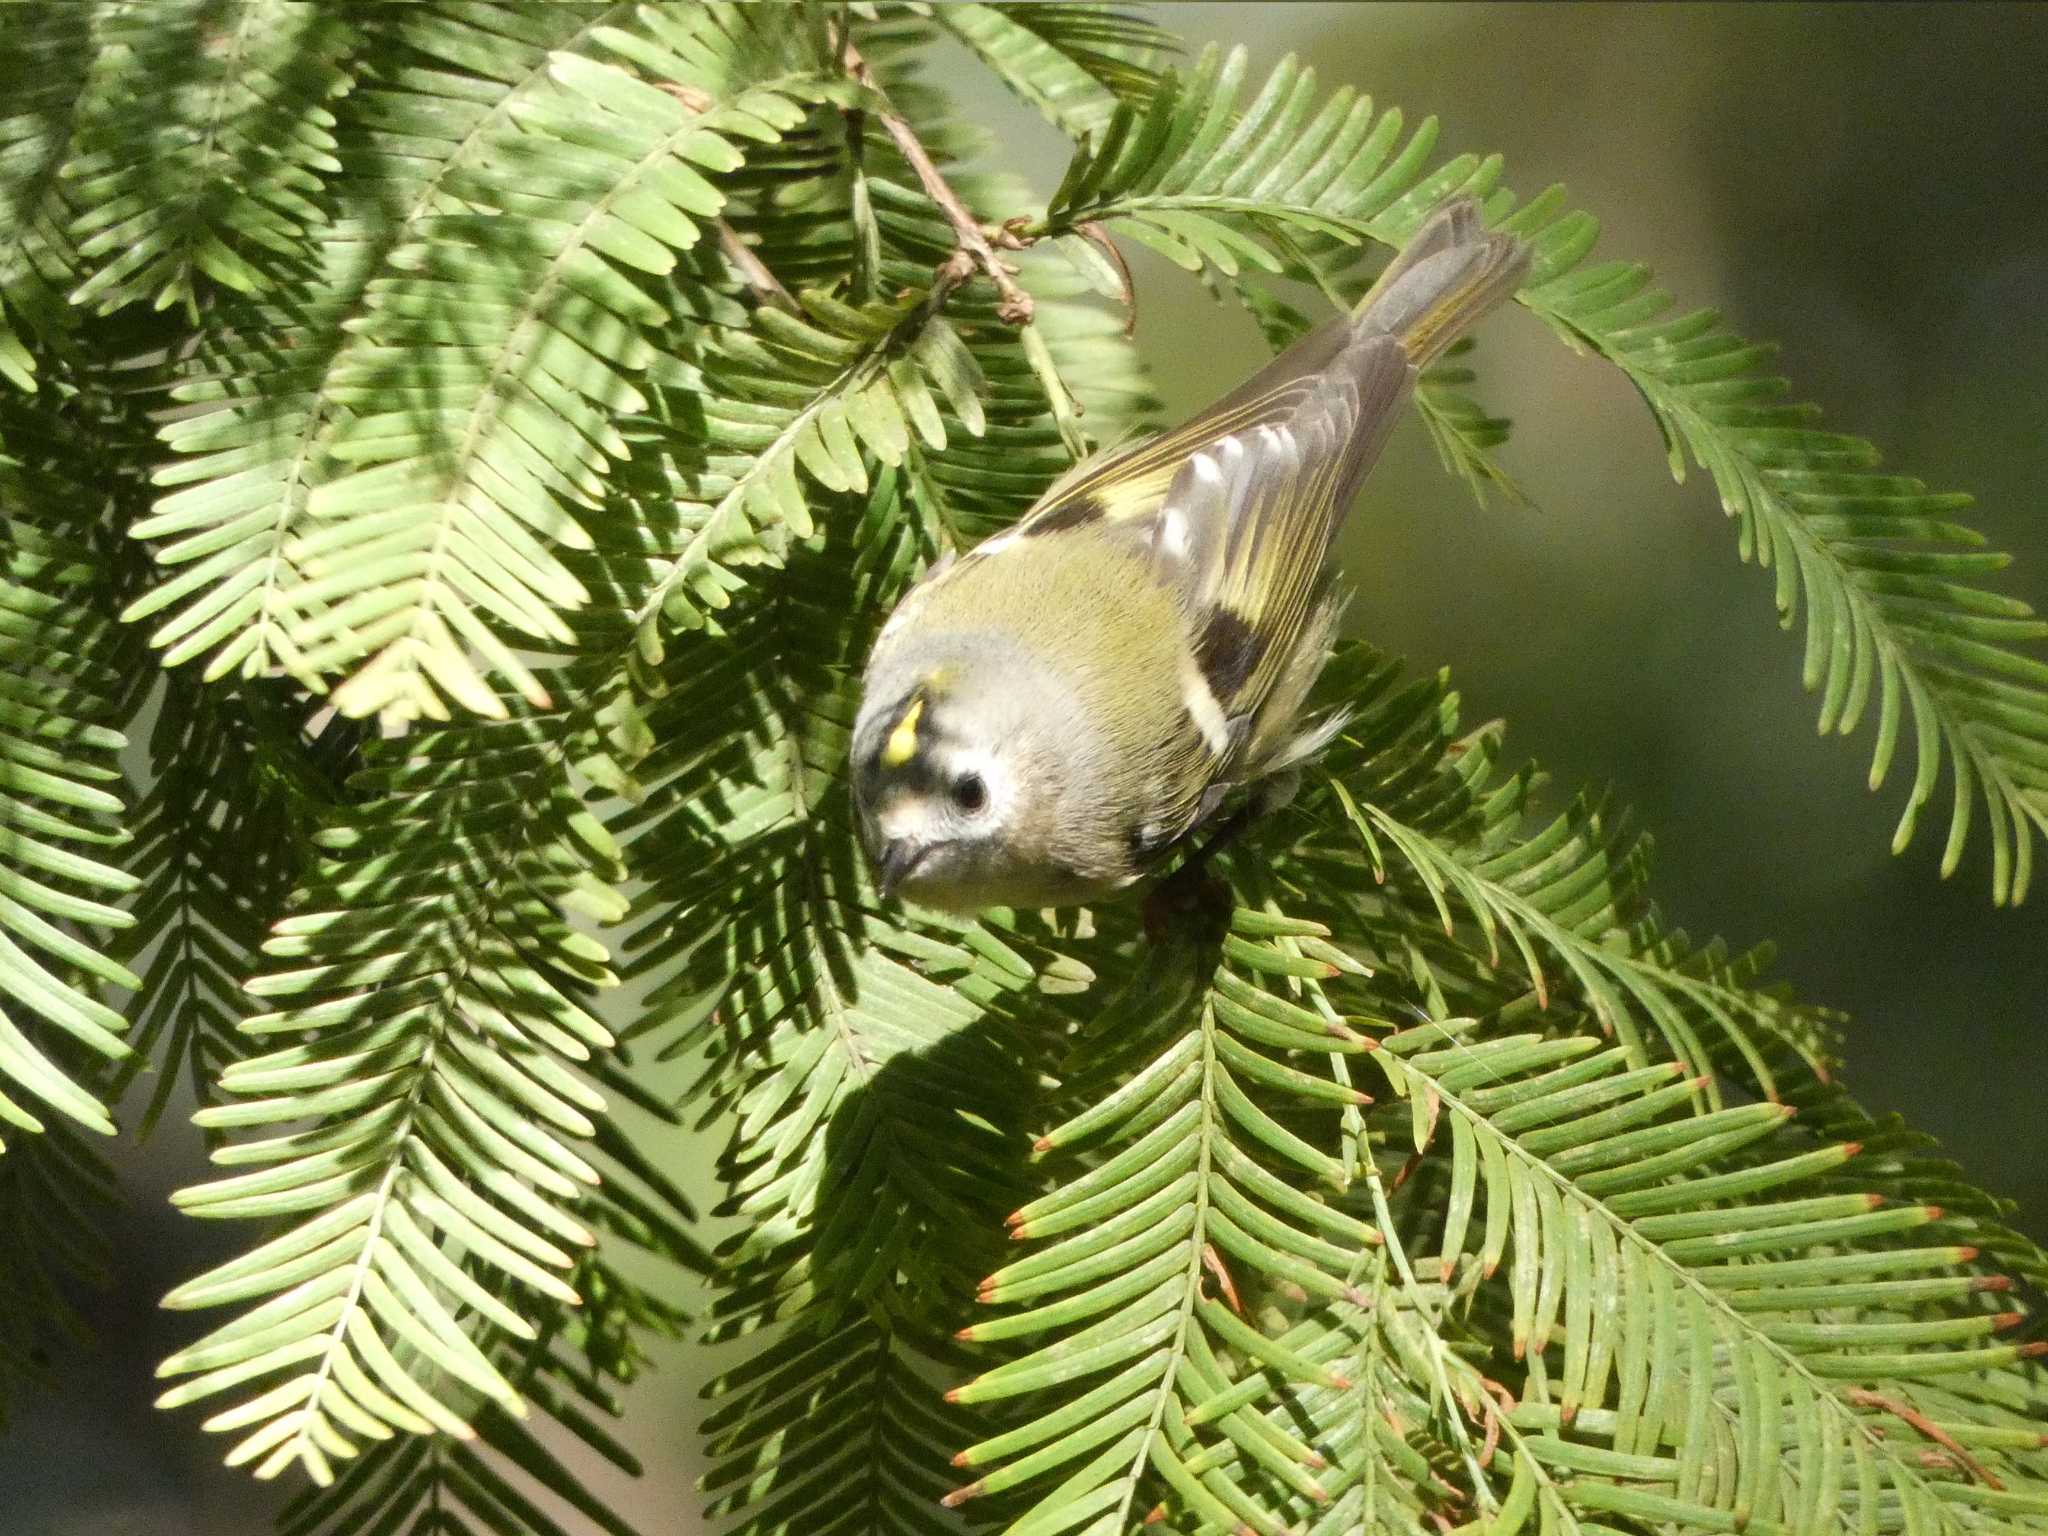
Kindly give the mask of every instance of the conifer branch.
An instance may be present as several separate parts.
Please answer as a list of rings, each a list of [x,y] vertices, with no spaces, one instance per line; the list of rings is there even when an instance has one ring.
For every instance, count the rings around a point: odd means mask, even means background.
[[[999,292],[998,316],[1010,325],[1023,326],[1032,321],[1035,301],[1017,282],[1013,270],[1002,261],[983,229],[939,169],[914,129],[883,98],[865,61],[849,35],[842,50],[848,72],[861,84],[876,92],[881,104],[874,114],[918,178],[920,184],[951,225],[958,243],[956,252],[940,270],[937,282],[941,290],[957,285],[978,268],[989,278]]]
[[[598,1477],[639,1470],[607,1423],[659,1338],[715,1347],[701,1512],[738,1536],[945,1536],[959,1517],[1006,1536],[1747,1533],[2048,1536],[2048,1345],[2031,1319],[2048,1256],[1926,1139],[1861,1110],[1833,1076],[1837,1021],[1768,980],[1766,953],[1687,941],[1652,900],[1647,841],[1597,792],[1541,814],[1538,773],[1503,765],[1499,726],[1465,730],[1446,679],[1342,645],[1308,707],[1344,717],[1295,799],[1218,858],[1236,901],[1220,934],[1150,945],[1130,905],[951,918],[882,900],[867,872],[847,784],[848,743],[876,630],[933,561],[1015,526],[1087,443],[1151,424],[1124,239],[1161,250],[1284,345],[1310,326],[1279,284],[1306,281],[1342,310],[1432,206],[1462,193],[1534,248],[1526,307],[1624,370],[1778,569],[1831,730],[1876,722],[1877,766],[1913,762],[1907,831],[1946,763],[1959,775],[1950,853],[1986,810],[2000,894],[2020,895],[2048,798],[2048,680],[2024,606],[1975,584],[1999,567],[1942,497],[1807,423],[1750,346],[1621,264],[1588,264],[1594,226],[1551,192],[1514,207],[1495,158],[1435,158],[1435,134],[1285,61],[1260,82],[1222,50],[1162,74],[1170,38],[1117,4],[770,7],[430,0],[331,19],[279,0],[16,8],[1,56],[0,441],[0,1403],[68,1372],[66,1289],[126,1258],[104,1239],[110,1092],[153,1057],[190,1061],[219,1173],[174,1203],[253,1235],[167,1301],[222,1312],[163,1367],[257,1476],[304,1469],[285,1535],[633,1536]],[[950,36],[1080,148],[1042,213],[921,70]],[[1485,490],[1507,425],[1471,399],[1463,354],[1423,375],[1417,401],[1450,468]],[[716,1144],[718,1251],[677,1183],[679,1111],[653,1058],[690,1059],[682,1103]],[[124,601],[185,674],[153,690],[113,621]],[[164,772],[114,794],[147,695]],[[329,696],[316,742],[285,679]]]

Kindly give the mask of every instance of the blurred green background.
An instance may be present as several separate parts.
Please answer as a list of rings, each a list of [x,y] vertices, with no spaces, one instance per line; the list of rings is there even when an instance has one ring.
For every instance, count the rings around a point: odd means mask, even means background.
[[[1531,317],[1514,312],[1487,325],[1477,357],[1482,399],[1517,424],[1503,459],[1538,507],[1480,509],[1437,466],[1420,425],[1406,425],[1369,485],[1347,538],[1356,630],[1421,666],[1450,665],[1472,721],[1505,715],[1513,747],[1550,765],[1559,789],[1610,782],[1656,836],[1662,902],[1692,933],[1780,942],[1780,973],[1802,996],[1850,1011],[1848,1083],[1872,1105],[1903,1110],[2018,1206],[2023,1226],[2048,1238],[2048,1143],[2035,1050],[2048,978],[2048,891],[2016,913],[1991,909],[1982,837],[1952,882],[1935,874],[1942,814],[1903,859],[1885,853],[1903,784],[1865,793],[1868,739],[1816,741],[1813,702],[1798,689],[1798,638],[1775,627],[1770,578],[1736,561],[1733,533],[1700,475],[1674,488],[1647,413],[1615,371],[1568,353]],[[1286,52],[1445,126],[1441,151],[1506,152],[1509,182],[1526,195],[1556,179],[1605,222],[1603,253],[1648,261],[1684,303],[1718,305],[1744,333],[1781,341],[1783,367],[1835,425],[1874,437],[1895,466],[1979,496],[1978,525],[2020,560],[2003,587],[2048,609],[2048,205],[2037,189],[2048,146],[2048,21],[2032,6],[1417,5],[1165,5],[1162,18],[1191,41],[1245,42],[1259,74]],[[3,1536],[257,1536],[280,1494],[220,1470],[191,1413],[165,1419],[148,1408],[153,1362],[194,1329],[154,1307],[163,1292],[243,1239],[173,1215],[164,1196],[202,1171],[195,1139],[174,1115],[146,1149],[116,1148],[126,1179],[118,1288],[86,1303],[98,1337],[69,1360],[64,1392],[25,1405],[0,1445]],[[1144,345],[1172,412],[1196,408],[1264,355],[1251,323],[1135,248]],[[703,1362],[677,1354],[639,1388],[625,1435],[651,1473],[614,1497],[649,1532],[696,1531],[692,1426]],[[941,73],[997,132],[998,158],[1049,191],[1066,159],[1059,139],[952,54]],[[708,1188],[700,1156],[685,1182]]]

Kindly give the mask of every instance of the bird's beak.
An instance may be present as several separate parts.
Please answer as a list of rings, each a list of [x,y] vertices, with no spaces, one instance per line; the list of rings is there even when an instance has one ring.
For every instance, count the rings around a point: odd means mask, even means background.
[[[880,892],[885,900],[893,900],[900,884],[923,860],[929,849],[904,839],[897,839],[884,843],[876,861]]]

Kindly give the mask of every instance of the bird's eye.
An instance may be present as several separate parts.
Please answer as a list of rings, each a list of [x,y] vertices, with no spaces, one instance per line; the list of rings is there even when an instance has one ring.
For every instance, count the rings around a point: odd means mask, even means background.
[[[987,803],[987,787],[981,775],[969,773],[956,778],[951,787],[951,796],[956,806],[964,812],[972,814],[981,811]]]

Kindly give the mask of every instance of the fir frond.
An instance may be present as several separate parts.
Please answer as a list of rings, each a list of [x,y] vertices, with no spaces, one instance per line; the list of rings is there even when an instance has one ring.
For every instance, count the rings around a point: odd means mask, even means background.
[[[1738,530],[1740,554],[1776,568],[1778,612],[1788,628],[1806,608],[1805,687],[1821,694],[1820,731],[1847,734],[1874,714],[1873,789],[1890,773],[1909,722],[1916,744],[1914,776],[1893,848],[1905,848],[1947,762],[1954,789],[1943,873],[1956,868],[1977,805],[1989,823],[1994,901],[2021,900],[2030,881],[2035,834],[2048,835],[2048,664],[2026,647],[2048,631],[2025,604],[1976,584],[2008,563],[1956,516],[1969,500],[1881,470],[1871,444],[1814,427],[1815,408],[1785,402],[1786,382],[1764,371],[1768,351],[1733,335],[1712,312],[1680,313],[1639,263],[1586,263],[1599,227],[1588,214],[1564,212],[1562,190],[1552,188],[1509,217],[1499,157],[1457,156],[1430,171],[1436,120],[1427,118],[1403,143],[1403,118],[1342,86],[1317,105],[1314,72],[1285,59],[1241,108],[1247,56],[1209,49],[1185,79],[1171,76],[1145,110],[1122,107],[1097,146],[1078,155],[1036,234],[1062,235],[1085,223],[1107,222],[1189,269],[1320,277],[1365,240],[1397,245],[1431,207],[1455,193],[1487,198],[1499,226],[1530,238],[1537,256],[1520,298],[1569,343],[1618,365],[1644,396],[1664,435],[1674,476],[1682,479],[1687,455],[1711,475]]]
[[[0,1228],[8,1237],[0,1247],[0,1293],[8,1298],[0,1313],[0,1431],[9,1428],[12,1415],[35,1392],[53,1388],[64,1378],[57,1368],[56,1351],[86,1333],[75,1306],[80,1286],[104,1287],[111,1275],[112,1246],[106,1222],[118,1203],[112,1171],[94,1149],[70,1127],[59,1122],[37,1136],[21,1138],[0,1157]]]
[[[546,1439],[494,1406],[486,1406],[474,1416],[475,1440],[466,1442],[439,1437],[387,1440],[372,1447],[329,1485],[294,1503],[279,1522],[280,1536],[346,1536],[364,1529],[366,1519],[393,1536],[432,1536],[451,1529],[501,1536],[577,1536],[592,1530],[607,1536],[639,1536],[637,1529],[587,1488],[587,1482]],[[591,1459],[600,1459],[625,1476],[638,1476],[642,1465],[577,1404],[564,1400],[558,1416],[573,1427],[554,1432],[564,1438],[573,1435]],[[551,1510],[558,1500],[578,1523],[566,1526]],[[530,1401],[545,1405],[549,1399],[522,1382]]]
[[[339,429],[330,451],[352,470],[314,490],[307,510],[316,526],[299,548],[323,612],[296,627],[309,669],[355,668],[333,697],[346,714],[445,715],[448,701],[488,715],[502,710],[470,652],[542,708],[547,694],[492,626],[548,643],[574,641],[559,612],[579,608],[587,596],[547,546],[589,547],[579,515],[602,502],[604,470],[627,451],[610,418],[645,406],[630,378],[653,359],[644,331],[665,313],[642,288],[641,275],[666,276],[723,200],[703,173],[733,170],[745,139],[769,138],[803,120],[799,97],[819,84],[798,58],[766,78],[745,49],[784,49],[790,31],[748,12],[667,13],[643,7],[647,38],[606,38],[644,68],[665,62],[668,83],[712,96],[710,105],[680,99],[619,69],[563,54],[550,67],[559,91],[534,97],[519,114],[529,147],[461,191],[477,211],[436,220],[423,245],[393,253],[401,272],[375,298],[365,326],[377,347],[340,397],[368,410]],[[710,75],[694,54],[714,31],[731,52],[714,56],[727,75]]]
[[[36,389],[36,348],[50,343],[72,322],[65,298],[78,262],[68,234],[71,215],[59,173],[69,155],[78,99],[93,57],[90,8],[84,5],[15,6],[0,37],[0,79],[8,82],[8,103],[0,111],[0,379],[26,391]]]
[[[532,1412],[519,1417],[446,1378],[434,1384],[473,1405],[467,1416],[476,1437],[398,1436],[376,1441],[329,1485],[306,1488],[281,1516],[279,1536],[341,1536],[364,1529],[429,1536],[456,1522],[492,1536],[564,1536],[591,1529],[613,1536],[636,1536],[635,1526],[616,1513],[600,1478],[641,1476],[642,1464],[611,1432],[624,1408],[620,1389],[635,1381],[646,1364],[643,1343],[649,1334],[681,1338],[690,1319],[671,1299],[678,1270],[701,1275],[710,1261],[682,1231],[696,1219],[688,1201],[607,1121],[591,1148],[603,1173],[602,1189],[587,1209],[604,1243],[598,1255],[584,1258],[569,1278],[582,1303],[542,1306],[530,1341],[498,1333],[488,1343],[493,1362]],[[467,1271],[503,1300],[521,1301],[503,1279],[474,1264]],[[624,1086],[616,1074],[604,1073],[608,1088]],[[673,1124],[673,1112],[662,1108],[655,1118]]]
[[[1798,1123],[1809,1135],[1860,1147],[1853,1169],[1833,1177],[1836,1185],[1846,1178],[1896,1204],[1940,1205],[1945,1231],[1967,1240],[1993,1272],[2008,1275],[2039,1292],[2048,1289],[2048,1257],[2034,1241],[2012,1228],[2013,1202],[1983,1191],[1926,1133],[1912,1129],[1899,1114],[1872,1115],[1833,1076],[1780,1069],[1784,1102],[1797,1113]],[[1725,1062],[1732,1075],[1745,1069]]]
[[[705,327],[696,353],[661,382],[694,409],[702,461],[685,464],[687,541],[671,560],[641,618],[651,643],[659,643],[653,620],[694,629],[710,611],[725,607],[742,582],[731,566],[779,559],[786,546],[815,532],[808,481],[830,492],[859,493],[868,489],[868,459],[894,467],[913,451],[913,434],[928,449],[945,449],[949,435],[937,401],[942,399],[967,433],[979,435],[985,424],[982,370],[954,327],[936,311],[930,294],[855,309],[821,293],[805,292],[802,315],[763,307],[746,327]]]
[[[309,233],[327,220],[323,199],[326,178],[339,171],[329,103],[349,90],[357,30],[334,10],[271,0],[156,0],[134,5],[116,0],[93,13],[93,70],[80,103],[76,151],[62,171],[78,209],[71,232],[83,270],[70,302],[105,314],[131,303],[195,308],[205,278],[236,294],[276,289],[288,269],[303,260]]]
[[[982,405],[983,431],[971,437],[954,431],[943,453],[914,444],[906,465],[904,509],[922,528],[928,554],[957,553],[1013,524],[1081,453],[1131,438],[1152,420],[1159,403],[1151,381],[1116,315],[1075,303],[1084,286],[1062,266],[1026,255],[1019,261],[1021,279],[1043,307],[1025,334],[1011,333],[996,322],[992,302],[955,301],[988,389]]]
[[[215,1082],[227,1066],[248,1053],[249,1040],[238,1029],[247,1008],[242,983],[259,968],[263,936],[291,890],[320,814],[333,808],[333,788],[320,772],[320,763],[270,688],[248,685],[234,692],[204,687],[185,674],[168,674],[148,744],[148,789],[136,797],[124,863],[140,894],[114,956],[143,978],[130,1007],[132,1054],[117,1076],[112,1096],[119,1100],[145,1069],[159,1073],[137,1123],[137,1135],[147,1136],[182,1082],[202,1107],[213,1101]]]
[[[1318,925],[1251,913],[1225,943],[1220,968],[1179,946],[1158,949],[1089,1027],[1090,1043],[1065,1074],[1106,1078],[1089,1107],[1038,1139],[1041,1151],[1099,1144],[1101,1155],[1009,1219],[1016,1239],[1055,1239],[987,1277],[980,1299],[1017,1308],[967,1330],[973,1340],[1028,1338],[1038,1347],[984,1371],[948,1395],[972,1403],[1028,1398],[1031,1417],[962,1453],[962,1465],[985,1470],[954,1496],[963,1502],[1041,1479],[1059,1479],[1004,1528],[1011,1533],[1071,1527],[1131,1530],[1163,1496],[1177,1499],[1200,1523],[1276,1536],[1285,1527],[1269,1506],[1206,1461],[1205,1438],[1232,1446],[1316,1503],[1328,1497],[1315,1475],[1320,1458],[1298,1435],[1275,1430],[1235,1400],[1232,1362],[1344,1390],[1351,1381],[1268,1338],[1247,1316],[1269,1284],[1328,1301],[1357,1295],[1347,1281],[1357,1257],[1379,1241],[1375,1229],[1328,1198],[1349,1185],[1349,1167],[1276,1117],[1264,1100],[1334,1109],[1366,1102],[1362,1092],[1281,1061],[1287,1051],[1364,1053],[1370,1042],[1341,1020],[1312,1013],[1275,992],[1289,976],[1327,976],[1333,965],[1292,952],[1280,939],[1321,936]]]
[[[1583,1515],[1632,1514],[1712,1527],[1730,1516],[1779,1524],[1790,1530],[1964,1528],[1943,1514],[1948,1486],[1875,1421],[1870,1396],[1914,1393],[1925,1379],[1957,1373],[2004,1375],[2025,1395],[2027,1346],[1998,1340],[2020,1317],[2000,1308],[1966,1264],[1972,1250],[1926,1237],[1943,1211],[1923,1204],[1891,1205],[1864,1189],[1819,1194],[1816,1182],[1859,1150],[1790,1128],[1790,1107],[1757,1102],[1691,1115],[1677,1065],[1644,1073],[1591,1037],[1502,1036],[1485,1042],[1434,1023],[1383,1040],[1374,1060],[1415,1108],[1411,1146],[1420,1155],[1443,1128],[1451,1143],[1438,1253],[1415,1255],[1415,1269],[1475,1290],[1504,1265],[1510,1342],[1525,1366],[1514,1421],[1543,1432],[1529,1453],[1571,1469],[1572,1447],[1592,1443],[1620,1457],[1663,1457],[1639,1466],[1580,1455],[1575,1470],[1607,1476],[1573,1481],[1563,1498]],[[1849,1467],[1863,1485],[1848,1497]]]
[[[237,549],[184,576],[171,599],[212,584],[217,594],[159,632],[188,655],[226,640],[263,602],[286,612],[281,660],[306,682],[347,669],[333,699],[344,714],[446,718],[450,702],[489,716],[505,711],[486,674],[506,679],[536,707],[546,707],[546,691],[501,635],[566,646],[575,638],[562,617],[588,598],[554,550],[587,548],[605,471],[626,453],[612,417],[645,404],[632,380],[654,357],[646,333],[669,313],[650,280],[667,276],[724,202],[710,177],[738,166],[743,142],[769,139],[804,120],[801,102],[829,88],[792,42],[804,34],[737,7],[677,13],[643,6],[592,35],[659,83],[569,50],[549,57],[547,87],[530,91],[501,120],[485,112],[470,126],[495,130],[489,150],[433,186],[414,239],[391,249],[352,325],[366,340],[326,372],[320,394],[343,410],[319,440],[323,478],[306,489],[303,516],[279,548],[277,490],[225,476],[190,492],[140,530],[151,538],[205,527],[179,553],[210,554],[233,533]],[[232,410],[172,429],[186,451],[229,450],[183,472],[201,475],[238,464],[254,423]],[[530,75],[533,23],[492,11],[471,30],[513,83]],[[432,73],[405,84],[430,99],[449,77]],[[303,448],[269,462],[305,476]],[[241,659],[231,650],[215,658],[216,672]],[[279,587],[278,555],[297,579]]]
[[[1077,142],[1105,129],[1120,100],[1143,104],[1157,86],[1159,75],[1150,63],[1157,55],[1178,52],[1177,40],[1142,16],[1108,5],[955,4],[936,8],[934,18],[976,52],[1009,89]]]
[[[1730,957],[1718,942],[1697,948],[1664,924],[1647,891],[1647,842],[1602,798],[1582,794],[1565,812],[1531,824],[1540,777],[1529,768],[1496,782],[1501,748],[1497,727],[1456,736],[1456,698],[1439,678],[1401,685],[1399,666],[1365,648],[1343,652],[1321,684],[1321,699],[1353,715],[1323,762],[1328,800],[1308,796],[1302,811],[1314,829],[1292,848],[1303,869],[1285,883],[1306,896],[1320,879],[1352,893],[1354,909],[1374,943],[1374,960],[1412,976],[1426,1006],[1439,1013],[1511,1006],[1537,1016],[1566,995],[1583,1005],[1637,1066],[1666,1055],[1699,1075],[1732,1058],[1745,1090],[1777,1098],[1785,1056],[1798,1063],[1790,1079],[1825,1071],[1834,1043],[1828,1017],[1752,985],[1762,957]],[[1720,1087],[1703,1086],[1703,1102],[1720,1103]]]
[[[854,1316],[828,1330],[795,1329],[708,1384],[704,1392],[714,1405],[702,1428],[715,1466],[702,1482],[705,1516],[744,1536],[805,1532],[902,1536],[947,1536],[960,1528],[940,1507],[948,1487],[947,1460],[962,1436],[960,1414],[940,1404],[938,1385],[958,1364],[928,1358],[906,1334],[903,1321]]]
[[[577,1142],[594,1134],[605,1103],[582,1068],[613,1039],[583,1004],[590,989],[611,984],[604,948],[570,926],[571,911],[617,917],[615,850],[568,783],[560,742],[532,718],[427,732],[380,749],[351,783],[359,802],[317,838],[328,854],[264,948],[276,963],[248,988],[285,1006],[242,1021],[245,1033],[297,1042],[233,1064],[220,1077],[225,1101],[195,1117],[207,1129],[257,1132],[215,1150],[214,1162],[241,1171],[179,1193],[176,1204],[203,1218],[294,1219],[284,1231],[171,1293],[173,1308],[256,1304],[165,1363],[163,1374],[193,1377],[163,1395],[165,1407],[235,1393],[206,1427],[242,1435],[228,1458],[268,1477],[299,1461],[321,1483],[362,1444],[400,1430],[472,1436],[466,1416],[430,1384],[442,1372],[454,1389],[523,1414],[522,1398],[486,1350],[493,1335],[533,1339],[532,1321],[464,1273],[465,1260],[541,1299],[573,1306],[572,1256],[595,1240],[578,1207],[600,1176]]]
[[[1490,193],[1499,177],[1498,161],[1463,155],[1424,175],[1436,138],[1435,120],[1426,120],[1402,143],[1404,120],[1398,108],[1376,112],[1371,98],[1342,85],[1317,107],[1314,74],[1287,58],[1241,107],[1249,56],[1210,47],[1186,75],[1170,73],[1145,107],[1122,106],[1098,143],[1078,152],[1036,233],[1064,233],[1087,221],[1109,222],[1192,273],[1211,266],[1228,278],[1246,270],[1282,274],[1288,265],[1266,233],[1277,227],[1296,239],[1356,248],[1371,238],[1374,221],[1407,227],[1449,195]]]
[[[1481,507],[1487,506],[1490,494],[1498,494],[1511,503],[1525,508],[1533,504],[1528,494],[1507,472],[1492,452],[1508,441],[1512,425],[1510,419],[1493,415],[1470,391],[1478,375],[1468,359],[1474,344],[1469,336],[1450,347],[1444,358],[1424,371],[1418,382],[1415,400],[1443,468],[1463,481]]]
[[[1884,469],[1871,443],[1814,426],[1817,408],[1784,400],[1788,385],[1765,371],[1768,352],[1729,331],[1710,310],[1673,314],[1674,301],[1631,264],[1572,265],[1562,258],[1591,244],[1591,221],[1574,215],[1552,218],[1539,197],[1517,216],[1538,241],[1543,265],[1525,301],[1567,337],[1617,364],[1640,389],[1665,433],[1675,477],[1683,477],[1685,452],[1712,476],[1726,513],[1737,522],[1741,555],[1775,571],[1780,624],[1791,629],[1806,612],[1802,684],[1821,696],[1818,730],[1847,736],[1870,717],[1875,731],[1868,783],[1880,789],[1896,763],[1908,724],[1914,740],[1913,779],[1891,845],[1899,853],[1910,843],[1945,762],[1953,784],[1942,874],[1959,865],[1976,807],[1985,813],[1995,902],[2020,902],[2030,886],[2036,835],[2048,836],[2048,666],[2032,647],[2048,630],[2025,603],[1979,584],[2011,562],[1958,517],[1971,499]]]
[[[354,410],[340,393],[368,367],[376,346],[362,331],[371,284],[395,251],[416,245],[439,217],[467,209],[455,191],[518,134],[517,115],[526,99],[551,89],[551,50],[587,53],[596,27],[629,14],[629,7],[552,6],[523,15],[463,3],[408,6],[371,15],[374,37],[387,38],[401,63],[350,95],[338,132],[345,170],[337,185],[342,215],[317,231],[312,277],[290,308],[257,304],[229,309],[201,334],[195,356],[170,394],[177,405],[204,407],[165,424],[164,441],[180,457],[157,471],[156,484],[167,488],[150,516],[131,529],[170,573],[123,613],[131,621],[168,613],[150,636],[169,666],[205,656],[204,677],[258,677],[282,667],[311,689],[326,686],[290,638],[298,616],[322,613],[325,605],[304,595],[313,578],[294,553],[307,528],[310,491],[342,471],[328,446]]]
[[[0,1125],[32,1133],[45,1129],[31,1100],[109,1135],[114,1124],[93,1088],[80,1081],[77,1063],[128,1056],[124,1020],[89,990],[94,983],[133,989],[140,981],[81,934],[126,928],[132,920],[110,900],[133,889],[135,881],[112,863],[111,851],[123,841],[117,755],[125,742],[113,720],[119,678],[113,668],[105,567],[89,540],[102,505],[73,446],[82,430],[75,421],[15,395],[17,405],[0,418]],[[69,1060],[59,1044],[83,1048]]]

